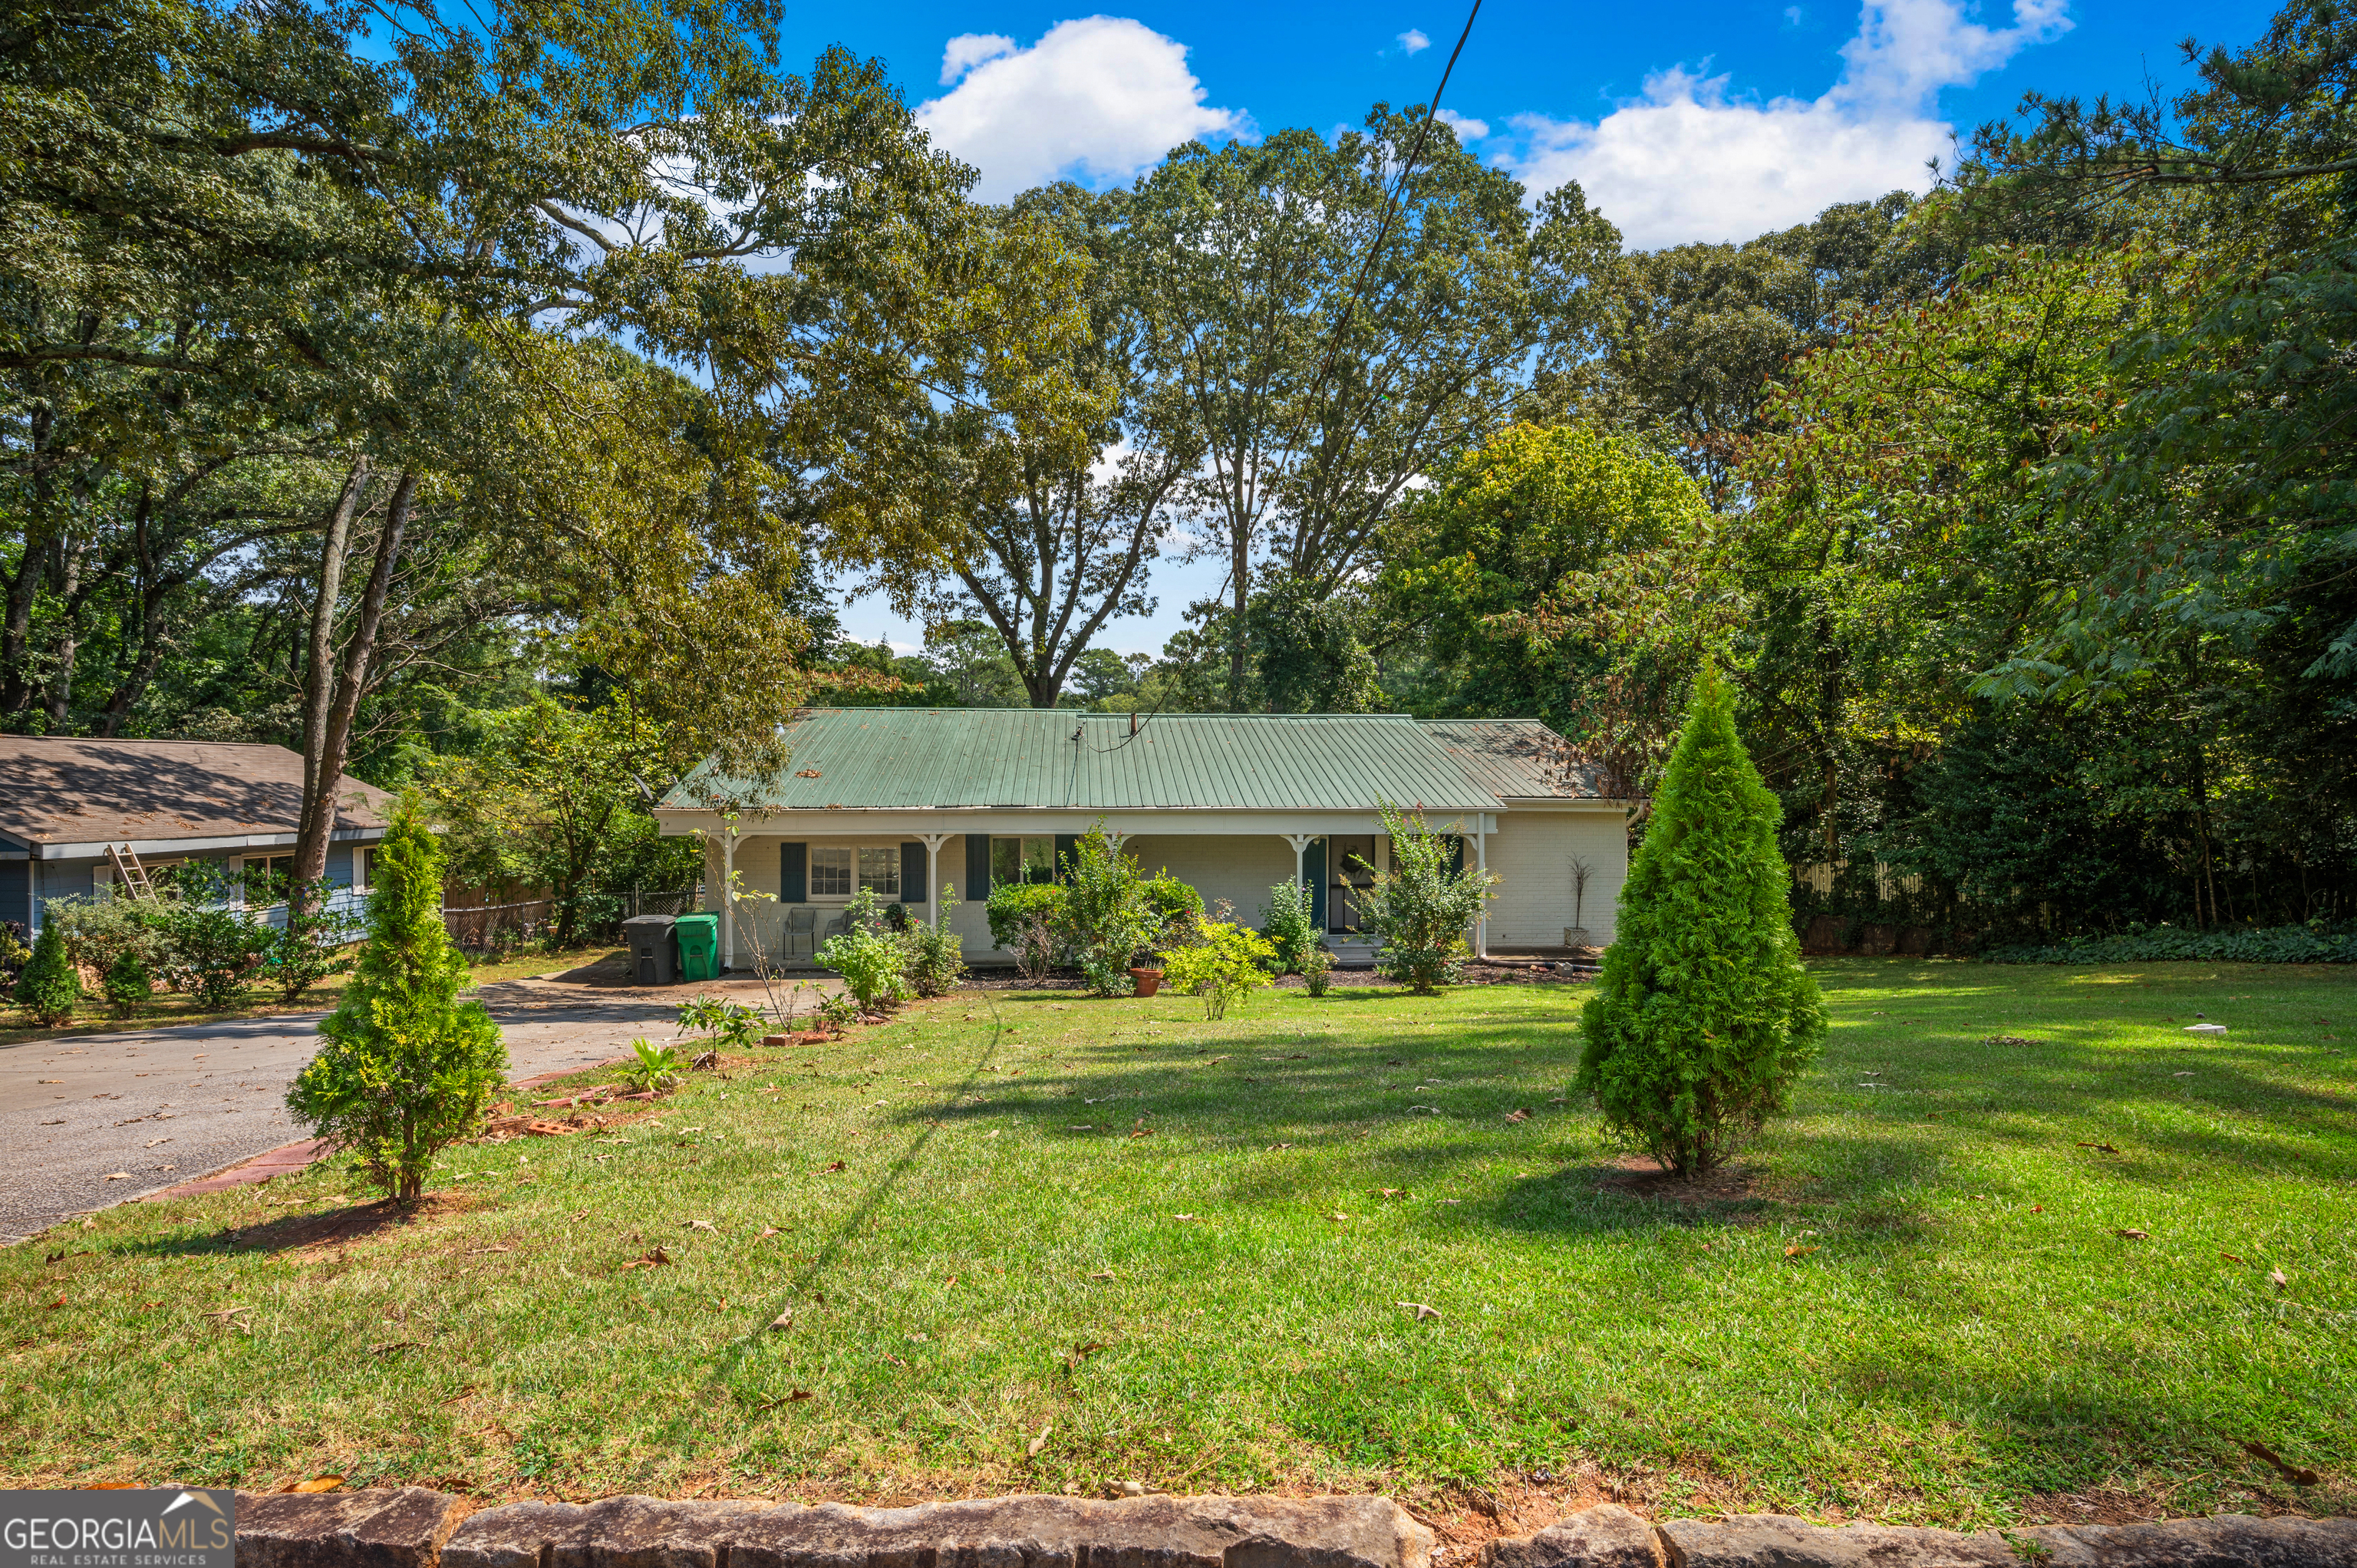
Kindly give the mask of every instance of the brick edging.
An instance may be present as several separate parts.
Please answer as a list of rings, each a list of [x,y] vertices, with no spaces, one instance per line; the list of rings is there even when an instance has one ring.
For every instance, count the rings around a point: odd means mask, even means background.
[[[1107,1501],[1035,1494],[882,1509],[744,1501],[671,1501],[627,1495],[589,1504],[512,1503],[473,1511],[467,1501],[420,1487],[304,1495],[238,1492],[235,1522],[240,1568],[1432,1568],[1435,1537],[1394,1501],[1380,1497],[1260,1498],[1139,1496]],[[2357,1568],[2357,1520],[2230,1515],[2121,1526],[2051,1525],[1972,1533],[1868,1524],[1825,1527],[1779,1514],[1672,1520],[1656,1526],[1620,1506],[1590,1507],[1534,1534],[1487,1541],[1475,1557],[1477,1568],[2006,1568],[2029,1562],[2074,1568]]]

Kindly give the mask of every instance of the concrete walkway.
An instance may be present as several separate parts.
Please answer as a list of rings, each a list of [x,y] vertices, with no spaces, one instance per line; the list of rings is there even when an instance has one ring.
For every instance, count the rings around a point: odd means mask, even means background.
[[[12,1244],[72,1216],[172,1187],[290,1143],[303,1135],[283,1105],[291,1079],[317,1051],[318,1011],[262,1017],[22,1041],[0,1047],[0,1245]],[[479,994],[502,1027],[514,1079],[588,1067],[626,1052],[632,1037],[672,1040],[677,1006],[701,990],[755,1006],[763,1001],[759,982],[736,976],[705,986],[636,988],[593,967],[555,977],[487,984]],[[802,1006],[808,1010],[815,986],[805,986]]]

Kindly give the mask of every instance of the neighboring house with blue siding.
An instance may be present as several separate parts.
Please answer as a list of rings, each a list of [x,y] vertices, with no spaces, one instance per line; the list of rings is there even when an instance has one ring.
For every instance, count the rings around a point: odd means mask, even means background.
[[[996,882],[1048,879],[1082,834],[1100,823],[1152,873],[1165,869],[1254,921],[1275,883],[1298,879],[1311,890],[1314,918],[1346,961],[1372,952],[1360,903],[1389,851],[1381,809],[1419,810],[1432,830],[1458,837],[1464,863],[1497,875],[1499,883],[1476,943],[1517,950],[1556,948],[1578,927],[1595,947],[1609,944],[1627,858],[1627,800],[1608,797],[1560,736],[1533,719],[1420,720],[1405,714],[1102,714],[1060,710],[828,709],[798,713],[783,732],[791,760],[769,778],[732,780],[702,765],[655,808],[663,832],[707,840],[706,887],[735,885],[756,896],[723,908],[725,963],[749,957],[740,929],[770,952],[805,962],[860,887],[929,916],[947,883],[962,902],[951,919],[970,961],[1007,961],[992,947],[982,901]]]
[[[132,853],[151,873],[188,860],[217,862],[231,875],[248,867],[289,868],[299,819],[304,764],[299,753],[275,746],[207,742],[0,736],[0,918],[39,929],[44,905],[56,898],[109,897],[116,878],[108,848]],[[365,899],[369,851],[385,836],[389,793],[345,776],[335,791],[338,809],[326,870],[341,903],[357,904]]]

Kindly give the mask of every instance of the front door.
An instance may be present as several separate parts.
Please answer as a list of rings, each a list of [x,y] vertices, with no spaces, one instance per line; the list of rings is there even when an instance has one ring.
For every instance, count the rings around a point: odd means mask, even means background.
[[[1361,930],[1361,896],[1372,885],[1375,842],[1373,835],[1336,835],[1327,839],[1327,929],[1329,933],[1355,934]]]

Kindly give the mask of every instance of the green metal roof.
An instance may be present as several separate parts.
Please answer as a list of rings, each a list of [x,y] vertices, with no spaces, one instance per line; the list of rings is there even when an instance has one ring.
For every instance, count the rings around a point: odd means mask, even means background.
[[[1127,714],[1080,714],[1071,710],[822,709],[797,717],[785,731],[792,758],[780,773],[739,786],[716,779],[708,762],[691,773],[662,802],[665,809],[696,811],[722,799],[748,809],[776,810],[981,808],[1103,811],[1152,809],[1367,811],[1385,802],[1442,813],[1496,810],[1499,798],[1466,766],[1464,736],[1444,737],[1413,717],[1386,714],[1142,714],[1134,738]]]

